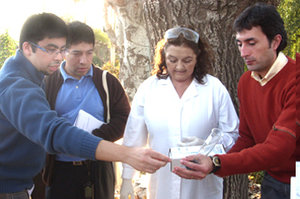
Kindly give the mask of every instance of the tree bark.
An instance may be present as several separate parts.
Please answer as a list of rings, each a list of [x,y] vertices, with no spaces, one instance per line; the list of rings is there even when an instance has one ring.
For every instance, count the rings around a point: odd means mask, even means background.
[[[164,32],[168,29],[177,25],[192,28],[198,32],[202,41],[208,45],[208,50],[212,57],[210,64],[213,70],[213,75],[219,78],[229,91],[236,109],[238,113],[237,84],[241,75],[244,71],[244,63],[240,56],[236,46],[235,35],[232,29],[233,21],[242,10],[259,1],[253,0],[183,0],[106,0],[107,6],[111,8],[118,18],[114,29],[110,24],[106,27],[109,34],[114,40],[118,50],[117,52],[121,60],[120,75],[119,77],[128,94],[130,99],[132,99],[140,83],[150,76],[152,60],[154,53],[156,43],[163,37]],[[224,199],[244,199],[248,198],[248,179],[246,174],[226,177],[224,183]],[[279,0],[264,1],[278,6]]]

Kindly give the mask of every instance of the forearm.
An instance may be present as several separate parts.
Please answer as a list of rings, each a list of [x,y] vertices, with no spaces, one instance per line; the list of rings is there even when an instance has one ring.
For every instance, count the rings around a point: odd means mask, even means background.
[[[116,144],[113,143],[108,141],[102,140],[101,143],[100,141],[96,150],[96,154],[95,155],[97,160],[112,161],[116,161],[125,162],[127,159],[128,161],[128,156],[130,152],[129,153],[130,149],[128,147]]]
[[[137,170],[152,173],[161,167],[166,165],[171,160],[166,156],[161,154],[150,149],[143,148],[129,147],[122,145],[116,144],[103,140],[98,144],[96,151],[96,156],[95,154],[96,159],[100,160],[111,161],[120,161],[130,165]]]
[[[222,176],[226,176],[234,174],[247,173],[255,171],[266,170],[272,168],[277,167],[285,163],[292,161],[292,155],[295,150],[295,138],[287,133],[277,131],[269,133],[271,134],[264,143],[257,144],[253,147],[247,148],[237,153],[233,153],[219,156],[221,160],[221,169],[215,174]]]
[[[105,140],[109,141],[114,142],[118,140],[123,137],[125,127],[128,115],[124,114],[121,115],[121,112],[120,115],[112,115],[111,121],[108,123],[103,124],[100,128],[93,130],[92,134],[93,133],[96,136],[103,138]]]

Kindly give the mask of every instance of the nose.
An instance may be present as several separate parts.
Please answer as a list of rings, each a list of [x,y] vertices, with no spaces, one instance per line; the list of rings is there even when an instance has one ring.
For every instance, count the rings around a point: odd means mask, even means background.
[[[59,51],[55,53],[55,58],[58,60],[62,61],[63,60],[65,55],[63,51]]]
[[[241,45],[239,48],[240,54],[242,58],[249,56],[250,52],[248,48],[244,45]]]
[[[184,66],[183,62],[180,60],[179,60],[176,65],[177,70],[179,68],[183,68]]]
[[[80,58],[80,63],[83,64],[87,62],[87,56],[85,54],[84,52]]]

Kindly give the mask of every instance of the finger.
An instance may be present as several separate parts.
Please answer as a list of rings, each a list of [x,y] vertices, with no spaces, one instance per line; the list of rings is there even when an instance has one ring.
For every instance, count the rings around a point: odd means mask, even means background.
[[[206,173],[204,173],[200,171],[191,170],[184,168],[179,167],[176,169],[182,173],[182,174],[186,176],[190,179],[202,179],[206,177]]]
[[[199,157],[198,159],[196,155],[190,155],[192,156],[187,156],[181,159],[184,160],[189,161],[193,160],[197,160],[198,162]]]
[[[198,163],[194,158],[193,160],[185,161],[186,160],[181,160],[180,163],[185,166],[186,166],[187,169],[192,170],[198,170],[199,165]]]
[[[165,164],[172,161],[171,160],[169,157],[155,151],[151,151],[151,158],[152,158],[164,163]]]
[[[197,172],[189,170],[179,167],[175,167],[173,171],[176,174],[183,178],[188,179],[196,179],[200,180],[204,178],[207,175],[203,175],[201,172]]]
[[[150,169],[152,169],[156,171],[158,169],[166,165],[167,163],[167,162],[155,159],[151,159],[150,161],[151,161],[149,165],[150,167]]]

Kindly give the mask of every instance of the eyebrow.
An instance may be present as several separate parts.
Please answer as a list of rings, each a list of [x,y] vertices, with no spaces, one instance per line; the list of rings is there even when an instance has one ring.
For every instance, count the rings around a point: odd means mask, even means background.
[[[247,42],[255,40],[255,38],[251,37],[252,38],[248,38],[244,40],[243,41]],[[237,39],[236,40],[237,42],[241,42],[241,40]]]
[[[57,45],[53,44],[49,43],[51,44],[47,44],[46,47],[52,47],[58,49],[59,49],[59,47]],[[65,45],[61,47],[62,48],[66,48],[66,45]]]
[[[89,52],[94,51],[94,49],[90,49],[85,51],[75,49],[70,51],[71,52],[77,52],[75,53],[80,52]]]

